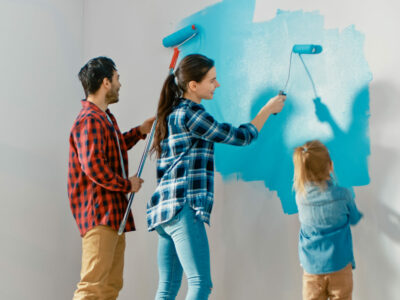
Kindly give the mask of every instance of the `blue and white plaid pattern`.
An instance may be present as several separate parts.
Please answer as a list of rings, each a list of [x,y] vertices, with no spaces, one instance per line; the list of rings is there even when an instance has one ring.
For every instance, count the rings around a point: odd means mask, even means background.
[[[157,181],[158,185],[152,197],[147,205],[147,219],[149,232],[157,226],[170,220],[183,208],[185,201],[196,211],[196,215],[208,224],[213,204],[214,190],[214,142],[241,146],[250,144],[259,135],[256,127],[250,123],[244,124],[237,128],[227,123],[219,123],[209,114],[205,111],[203,106],[187,99],[181,99],[180,103],[167,118],[168,128],[168,136],[161,143],[162,155],[157,161]]]

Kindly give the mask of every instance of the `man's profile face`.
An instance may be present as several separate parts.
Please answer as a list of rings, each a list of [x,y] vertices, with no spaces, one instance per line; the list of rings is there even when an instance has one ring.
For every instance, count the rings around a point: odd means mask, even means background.
[[[119,90],[121,86],[120,82],[119,81],[119,75],[117,71],[114,71],[111,83],[111,88],[106,94],[106,103],[109,104],[117,103],[119,100]]]

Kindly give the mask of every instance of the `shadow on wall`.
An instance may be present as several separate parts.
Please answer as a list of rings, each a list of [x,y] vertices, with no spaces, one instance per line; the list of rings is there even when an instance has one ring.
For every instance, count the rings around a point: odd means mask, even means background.
[[[325,51],[317,56],[308,56],[304,58],[313,76],[322,101],[312,101],[313,97],[312,88],[303,68],[299,63],[297,56],[293,58],[292,73],[288,88],[288,96],[284,110],[276,116],[271,116],[255,143],[247,147],[235,147],[218,144],[215,150],[216,170],[221,173],[225,180],[231,178],[249,181],[263,181],[268,189],[277,193],[285,213],[296,213],[297,209],[292,190],[292,178],[293,174],[292,153],[294,148],[308,140],[319,139],[328,145],[335,163],[337,176],[341,184],[348,186],[369,184],[367,160],[369,153],[368,124],[369,98],[368,85],[371,79],[371,74],[363,54],[364,36],[351,25],[339,33],[337,29],[324,30],[324,18],[318,12],[288,11],[278,11],[276,17],[266,22],[252,23],[256,1],[242,0],[226,0],[207,8],[185,19],[181,25],[197,24],[201,33],[182,48],[182,57],[190,53],[201,53],[215,59],[218,79],[222,86],[217,91],[213,101],[204,103],[207,110],[219,120],[239,125],[252,119],[267,100],[277,94],[284,84],[287,77],[287,64],[293,44],[313,43],[323,45]]]
[[[375,130],[371,134],[371,159],[370,163],[371,177],[371,184],[367,187],[357,191],[357,202],[364,214],[364,218],[354,230],[353,235],[357,268],[355,272],[355,293],[356,299],[397,299],[398,295],[399,265],[399,259],[395,249],[400,249],[400,222],[399,205],[396,212],[395,208],[398,197],[398,180],[400,173],[398,169],[400,162],[400,156],[397,151],[374,143],[374,139],[381,135],[387,130],[393,130],[392,125],[397,118],[398,110],[394,109],[397,101],[392,95],[396,94],[395,87],[379,82],[373,82],[371,86],[371,95],[376,101],[372,104],[371,131]]]
[[[361,90],[357,94],[352,102],[352,108],[351,121],[348,130],[342,130],[333,117],[327,105],[322,102],[320,98],[313,99],[315,107],[315,113],[319,121],[323,123],[327,123],[331,129],[333,134],[332,138],[324,141],[329,150],[332,159],[334,163],[335,174],[340,184],[347,187],[365,185],[369,183],[368,168],[367,158],[370,154],[368,130],[369,108],[369,101],[365,101],[369,96],[368,85]]]
[[[353,231],[353,240],[355,251],[355,256],[357,267],[355,273],[355,294],[358,299],[397,299],[398,291],[392,289],[398,285],[398,257],[395,253],[400,245],[400,215],[388,206],[385,201],[390,199],[384,199],[386,180],[391,173],[396,172],[394,169],[395,164],[393,158],[397,155],[393,150],[372,146],[373,160],[371,163],[371,175],[372,181],[368,189],[362,189],[356,193],[357,197],[356,201],[364,214],[364,218]],[[395,243],[396,248],[392,248]]]

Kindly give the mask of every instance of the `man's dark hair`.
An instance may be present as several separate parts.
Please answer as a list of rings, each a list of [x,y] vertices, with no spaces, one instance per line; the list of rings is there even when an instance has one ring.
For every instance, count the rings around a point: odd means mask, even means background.
[[[88,61],[81,69],[78,75],[83,87],[86,97],[91,94],[95,94],[100,87],[102,83],[104,78],[108,78],[111,83],[113,74],[116,69],[115,63],[109,58],[105,57],[97,57]]]

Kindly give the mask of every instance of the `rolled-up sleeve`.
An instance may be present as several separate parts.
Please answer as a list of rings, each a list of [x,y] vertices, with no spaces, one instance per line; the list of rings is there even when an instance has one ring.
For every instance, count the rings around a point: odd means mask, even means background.
[[[204,110],[203,106],[195,104],[189,106],[186,112],[185,121],[185,125],[189,132],[196,137],[202,139],[212,142],[241,146],[247,145],[257,138],[258,132],[255,126],[250,123],[243,124],[238,127],[236,127],[228,123],[219,123],[209,114]]]
[[[140,126],[136,126],[138,127],[133,128],[130,130],[124,133],[123,132],[123,137],[128,150],[130,150],[138,141],[142,139],[146,139],[147,134],[141,134],[140,129],[139,131]]]

